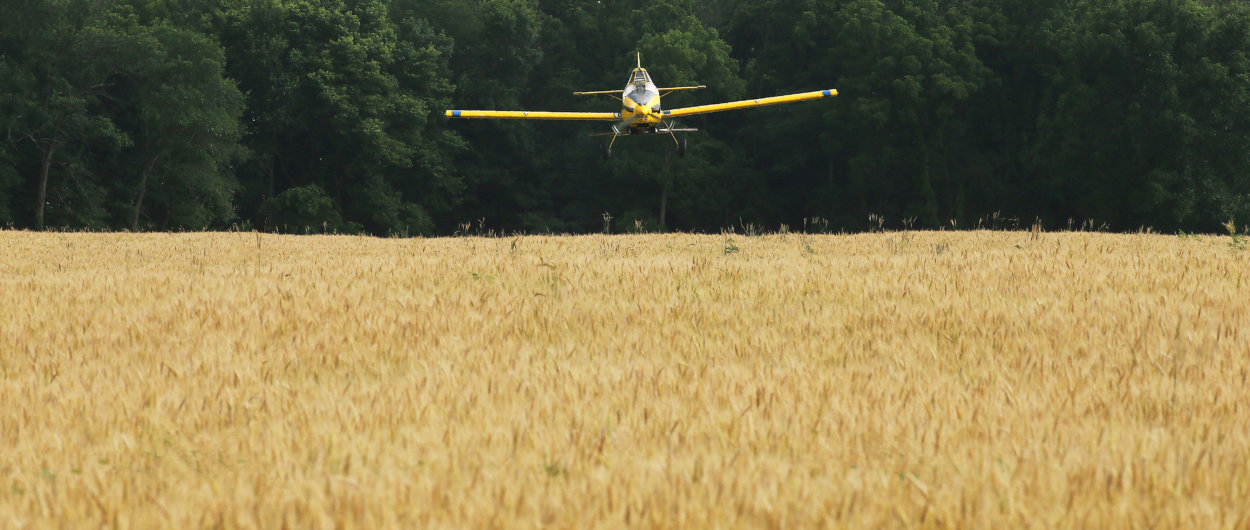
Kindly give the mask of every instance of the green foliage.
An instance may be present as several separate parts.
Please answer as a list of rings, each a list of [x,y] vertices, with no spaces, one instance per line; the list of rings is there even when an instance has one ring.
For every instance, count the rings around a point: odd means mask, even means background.
[[[252,162],[240,170],[245,194],[255,197],[274,196],[286,189],[314,184],[322,188],[350,219],[376,233],[407,229],[423,210],[443,211],[456,202],[461,187],[448,157],[461,147],[456,137],[441,127],[441,111],[451,88],[442,72],[446,43],[422,21],[410,18],[392,21],[385,1],[278,0],[232,5],[217,22],[227,51],[227,71],[249,96],[244,121],[252,124],[244,143],[255,155]],[[396,200],[377,200],[380,195],[399,194]],[[352,203],[353,196],[366,197],[370,202]],[[427,220],[419,230],[428,230]]]
[[[127,35],[128,49],[115,68],[112,82],[125,90],[117,90],[113,118],[133,139],[133,146],[122,154],[122,163],[139,169],[133,172],[121,169],[114,180],[116,193],[132,197],[129,229],[139,230],[143,218],[162,229],[175,228],[202,229],[215,223],[223,225],[234,218],[233,196],[238,187],[232,169],[245,152],[239,144],[243,131],[240,119],[243,109],[243,97],[233,82],[224,76],[224,52],[214,41],[197,32],[175,27],[162,18],[144,22],[138,15],[120,12],[114,24]]]
[[[1063,76],[1040,118],[1051,127],[1038,146],[1045,154],[1045,167],[1064,206],[1120,226],[1136,223],[1169,228],[1189,226],[1212,230],[1243,203],[1235,194],[1245,192],[1247,183],[1237,170],[1250,161],[1250,123],[1243,110],[1250,101],[1245,82],[1250,76],[1250,66],[1245,62],[1245,34],[1230,42],[1223,26],[1240,17],[1244,34],[1245,11],[1223,12],[1188,2],[1130,0],[1084,6],[1057,35]]]
[[[13,164],[13,155],[9,150],[0,148],[0,227],[8,226],[12,226],[15,222],[14,214],[8,204],[8,198],[13,189],[21,182],[20,176]]]
[[[344,221],[333,200],[316,184],[304,186],[293,187],[266,201],[260,206],[259,211],[266,229],[278,232],[303,234],[312,233],[351,233],[359,230],[359,225]]]
[[[447,234],[469,220],[488,219],[499,232],[599,232],[606,211],[627,231],[799,225],[819,217],[827,230],[871,228],[865,221],[914,223],[915,227],[974,226],[986,218],[1087,219],[1112,229],[1219,231],[1223,220],[1250,216],[1250,28],[1250,8],[1243,3],[1184,0],[1009,0],[978,4],[914,0],[662,0],[644,3],[512,0],[121,0],[14,0],[0,4],[0,223],[16,226],[148,230],[221,228],[237,219],[273,229],[363,231],[379,235]],[[686,118],[677,126],[696,127],[686,157],[678,157],[670,137],[621,138],[608,164],[596,157],[602,123],[446,120],[441,113],[453,107],[604,111],[620,104],[605,97],[572,98],[570,91],[620,88],[637,52],[660,85],[707,84],[707,91],[668,94],[665,108],[828,88],[840,89],[836,100]]]
[[[129,145],[130,139],[96,108],[106,99],[111,54],[122,44],[105,24],[101,8],[85,1],[29,1],[5,2],[0,7],[0,69],[5,75],[5,89],[0,97],[0,121],[4,126],[12,156],[19,158],[18,166],[31,175],[25,184],[30,215],[26,223],[40,229],[46,224],[97,227],[102,224],[103,201],[92,158],[97,149],[116,149]]]

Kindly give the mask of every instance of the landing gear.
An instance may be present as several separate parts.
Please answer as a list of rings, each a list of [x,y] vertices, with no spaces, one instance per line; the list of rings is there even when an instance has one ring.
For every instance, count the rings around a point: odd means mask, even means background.
[[[606,143],[602,143],[600,147],[600,153],[603,160],[606,161],[610,160],[611,156],[611,152],[610,145]]]
[[[678,153],[680,157],[685,157],[687,150],[687,138],[681,138],[678,142]]]

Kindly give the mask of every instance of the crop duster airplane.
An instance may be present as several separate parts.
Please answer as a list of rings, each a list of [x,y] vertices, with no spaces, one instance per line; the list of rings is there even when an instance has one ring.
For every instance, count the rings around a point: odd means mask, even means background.
[[[675,91],[707,88],[703,85],[662,88],[657,88],[646,70],[642,66],[639,52],[637,66],[631,74],[627,85],[620,91],[615,90],[574,92],[573,95],[610,95],[622,101],[621,112],[564,112],[530,111],[456,110],[446,110],[446,116],[456,118],[486,118],[509,119],[613,121],[619,122],[612,125],[611,132],[597,133],[590,136],[611,136],[613,140],[602,146],[602,154],[605,160],[610,158],[611,148],[617,137],[642,134],[669,134],[677,145],[679,156],[685,156],[687,144],[684,138],[679,140],[674,133],[698,131],[690,128],[674,128],[671,119],[699,114],[788,103],[837,96],[837,89],[832,89],[747,100],[665,110],[661,105],[661,97]]]

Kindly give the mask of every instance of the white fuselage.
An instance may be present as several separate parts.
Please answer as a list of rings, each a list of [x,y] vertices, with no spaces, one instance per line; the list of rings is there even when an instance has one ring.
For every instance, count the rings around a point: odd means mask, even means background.
[[[657,87],[644,68],[636,68],[631,75],[629,82],[625,87],[622,96],[623,106],[621,114],[623,118],[627,119],[635,117],[631,127],[652,126],[660,123],[660,95]]]

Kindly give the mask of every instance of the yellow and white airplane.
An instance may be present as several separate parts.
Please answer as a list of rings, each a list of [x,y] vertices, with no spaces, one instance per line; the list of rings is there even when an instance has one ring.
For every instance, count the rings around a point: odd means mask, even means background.
[[[574,92],[573,95],[610,95],[620,100],[623,105],[620,112],[561,112],[539,111],[446,110],[446,116],[456,118],[485,118],[508,119],[614,121],[611,132],[593,134],[590,136],[611,136],[612,140],[601,148],[604,159],[608,159],[616,138],[620,136],[642,134],[669,134],[677,145],[679,154],[684,157],[686,150],[685,138],[679,140],[674,133],[681,132],[692,132],[698,130],[674,128],[669,119],[699,114],[788,103],[837,96],[837,89],[831,89],[732,102],[664,110],[661,105],[661,97],[675,91],[707,88],[703,85],[662,88],[657,88],[646,70],[641,67],[640,52],[637,56],[638,65],[631,74],[627,85],[620,91],[615,90]]]

